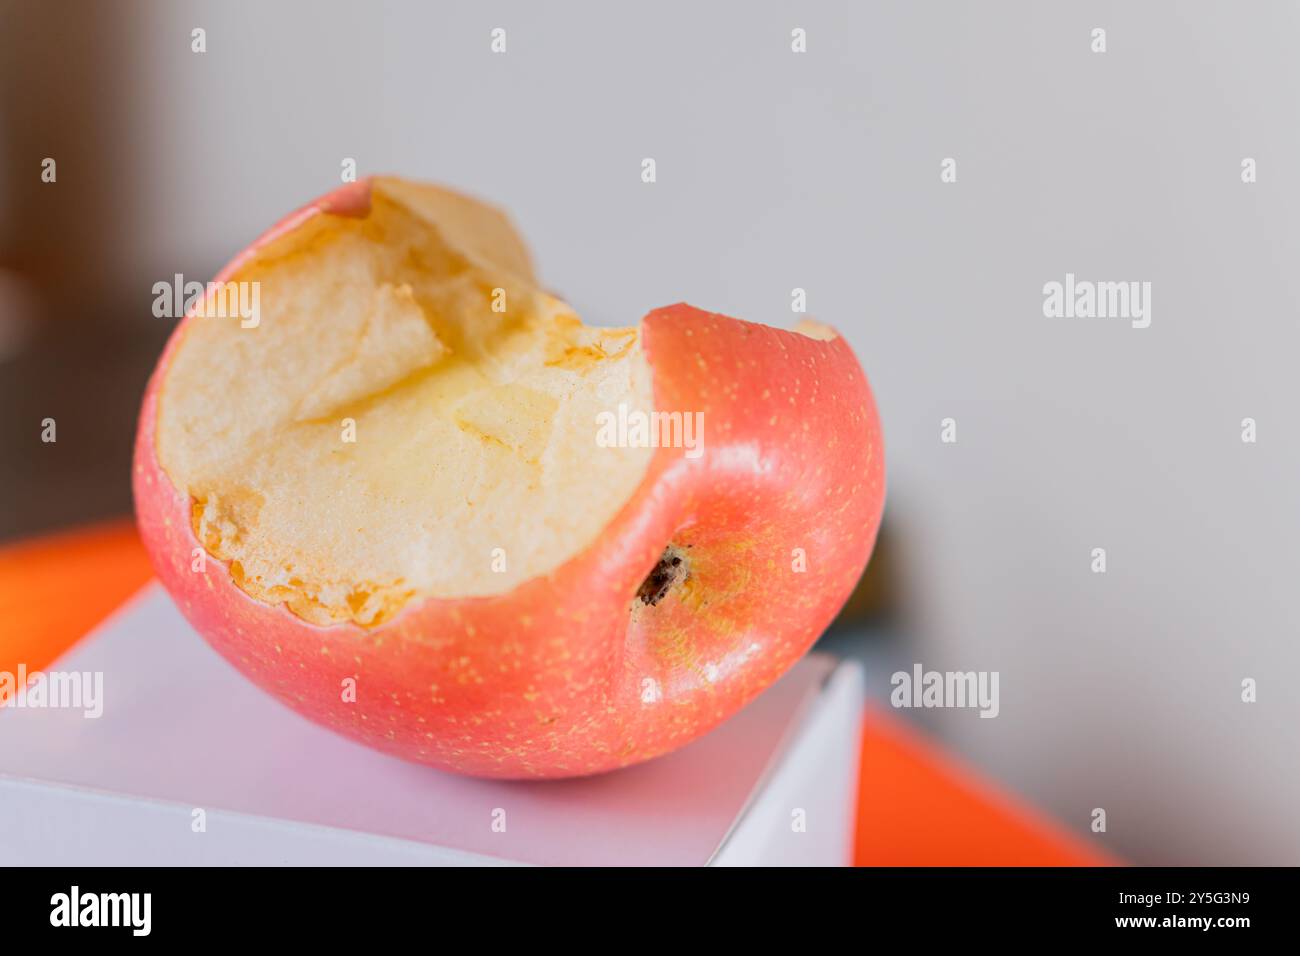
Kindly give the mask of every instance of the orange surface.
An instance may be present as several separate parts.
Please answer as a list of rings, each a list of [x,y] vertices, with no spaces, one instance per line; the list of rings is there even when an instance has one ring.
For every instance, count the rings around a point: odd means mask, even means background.
[[[865,718],[855,860],[858,865],[1104,865],[1115,861],[959,766],[888,712],[872,707]],[[0,671],[15,672],[20,662],[30,671],[44,668],[147,581],[153,573],[131,522],[117,521],[0,547]]]
[[[13,673],[19,661],[25,663],[29,672],[46,666],[152,577],[152,569],[131,521],[117,521],[51,535],[0,547],[0,669]]]
[[[1112,866],[1116,861],[962,767],[894,716],[874,705],[869,707],[865,719],[859,789],[855,864],[862,866]]]

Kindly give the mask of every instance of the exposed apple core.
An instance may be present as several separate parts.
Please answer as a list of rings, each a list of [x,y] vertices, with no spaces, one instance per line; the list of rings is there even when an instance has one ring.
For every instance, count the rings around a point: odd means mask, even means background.
[[[253,328],[235,318],[191,318],[163,375],[155,437],[159,462],[175,486],[191,498],[193,530],[207,552],[228,564],[234,583],[257,600],[281,604],[311,623],[380,625],[415,597],[492,596],[553,569],[594,541],[644,478],[653,449],[598,447],[597,414],[616,407],[652,410],[652,384],[636,328],[586,328],[568,306],[540,289],[522,242],[498,210],[443,189],[378,179],[365,217],[318,215],[259,249],[229,280],[260,283],[260,314]]]

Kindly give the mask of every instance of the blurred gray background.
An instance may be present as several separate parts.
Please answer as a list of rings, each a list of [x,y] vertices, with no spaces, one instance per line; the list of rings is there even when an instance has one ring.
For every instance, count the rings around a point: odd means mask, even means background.
[[[151,318],[152,284],[180,272],[202,280],[283,213],[339,183],[341,163],[442,182],[504,204],[532,244],[544,278],[592,322],[630,324],[652,307],[680,300],[768,324],[791,325],[790,290],[806,288],[810,313],[845,332],[867,369],[885,422],[890,486],[887,514],[899,574],[900,666],[1001,672],[1001,716],[989,721],[968,710],[913,713],[954,750],[1105,848],[1141,863],[1300,863],[1300,705],[1292,691],[1300,663],[1296,577],[1300,281],[1293,266],[1300,251],[1300,8],[1293,3],[688,3],[12,2],[0,14],[0,399],[5,452],[1,533],[13,537],[125,509],[132,414],[170,322]],[[1042,286],[1069,271],[1084,279],[1151,281],[1153,322],[1044,318]],[[34,458],[33,421],[59,414],[59,448]],[[58,158],[58,184],[40,183],[42,157]],[[1107,809],[1108,833],[1088,833],[1092,808]],[[491,28],[506,28],[507,54],[490,53]],[[957,420],[958,443],[940,443],[940,420]],[[1107,549],[1108,573],[1091,573],[1092,548]],[[1242,418],[1258,420],[1258,443],[1241,442]],[[1242,184],[1242,158],[1258,161],[1258,183]],[[1245,677],[1259,682],[1258,703],[1240,702]],[[656,159],[658,182],[640,182],[642,158]],[[943,158],[957,160],[957,183],[940,183]],[[790,52],[794,27],[807,30],[807,54]],[[191,53],[192,28],[206,29],[207,53]],[[1093,28],[1106,29],[1107,53],[1091,52]],[[872,675],[886,694],[889,666]]]

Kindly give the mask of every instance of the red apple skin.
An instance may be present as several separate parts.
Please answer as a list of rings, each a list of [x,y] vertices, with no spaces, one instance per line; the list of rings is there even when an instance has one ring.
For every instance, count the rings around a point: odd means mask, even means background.
[[[876,407],[861,367],[843,338],[824,341],[678,305],[654,310],[642,321],[643,348],[652,371],[656,409],[704,413],[704,455],[691,461],[677,448],[657,448],[642,484],[594,543],[549,573],[496,597],[417,600],[381,627],[317,626],[248,596],[233,584],[225,564],[208,555],[203,572],[191,570],[200,545],[191,528],[190,503],[159,466],[154,441],[160,383],[189,316],[178,326],[149,383],[140,416],[133,478],[139,529],[161,581],[195,629],[236,668],[283,703],[328,728],[399,757],[464,774],[503,778],[554,778],[591,774],[645,761],[685,745],[727,719],[779,678],[804,654],[837,614],[867,564],[879,527],[885,491],[883,449]],[[319,214],[365,215],[370,205],[368,181],[339,189],[286,218],[222,271],[215,281],[226,281],[256,248]],[[656,606],[631,611],[633,596],[671,541],[689,557],[690,578]],[[344,699],[349,677],[355,682],[355,701]]]

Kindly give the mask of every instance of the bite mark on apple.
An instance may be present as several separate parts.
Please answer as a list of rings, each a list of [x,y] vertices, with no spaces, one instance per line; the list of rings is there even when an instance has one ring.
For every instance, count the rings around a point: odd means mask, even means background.
[[[299,423],[323,419],[338,410],[378,394],[447,356],[451,350],[436,334],[424,310],[417,301],[409,284],[383,283],[371,292],[351,294],[355,300],[340,304],[339,312],[352,317],[349,323],[336,320],[333,333],[351,332],[352,341],[346,344],[332,368],[298,403],[294,421]]]

